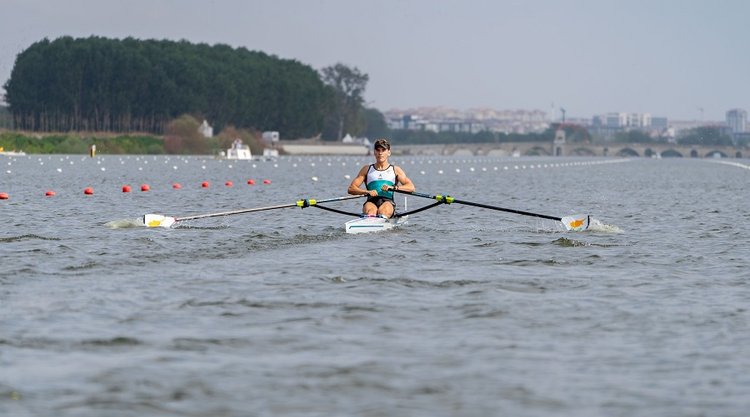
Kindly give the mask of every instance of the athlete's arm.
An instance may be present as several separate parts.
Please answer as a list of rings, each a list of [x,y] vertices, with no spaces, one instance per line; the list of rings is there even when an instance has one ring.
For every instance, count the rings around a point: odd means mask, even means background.
[[[365,180],[369,166],[370,165],[365,165],[359,172],[355,178],[352,181],[348,188],[348,194],[357,195],[372,195],[370,191],[362,188],[361,187]]]
[[[396,166],[395,168],[395,172],[398,179],[399,184],[396,184],[399,190],[410,192],[414,192],[416,190],[415,186],[412,182],[406,175],[405,173],[400,167]]]

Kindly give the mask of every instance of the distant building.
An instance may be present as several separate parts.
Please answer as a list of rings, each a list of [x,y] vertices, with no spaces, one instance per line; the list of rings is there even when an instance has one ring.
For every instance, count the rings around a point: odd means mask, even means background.
[[[590,126],[590,133],[604,140],[611,140],[619,133],[634,130],[639,130],[654,137],[663,136],[669,127],[667,118],[663,117],[654,117],[649,113],[640,113],[613,112],[593,117]]]
[[[277,131],[264,131],[262,134],[262,139],[265,143],[270,144],[278,142],[280,138],[279,132]]]
[[[664,117],[652,117],[651,120],[651,127],[654,129],[661,130],[668,129],[669,125],[668,118]]]
[[[205,138],[209,138],[213,137],[213,127],[210,126],[206,120],[205,119],[199,127],[198,130]]]
[[[392,110],[385,112],[386,120],[388,127],[395,130],[418,130],[436,132],[451,132],[474,133],[485,131],[507,133],[518,133],[541,132],[550,127],[545,113],[539,110],[497,110],[489,108],[476,108],[465,110],[460,110],[443,107],[425,107],[406,110]]]
[[[747,112],[743,109],[733,109],[726,112],[726,123],[732,134],[742,133],[747,132]]]

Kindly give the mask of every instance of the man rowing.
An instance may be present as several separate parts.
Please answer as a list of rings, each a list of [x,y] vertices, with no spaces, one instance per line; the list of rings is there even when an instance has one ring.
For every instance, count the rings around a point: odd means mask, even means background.
[[[415,186],[400,167],[390,164],[391,146],[387,139],[379,139],[373,144],[375,163],[363,166],[348,188],[348,193],[354,195],[368,195],[367,201],[363,204],[363,214],[370,216],[380,215],[387,218],[393,217],[396,207],[392,189],[414,192]],[[365,184],[366,190],[360,187]]]

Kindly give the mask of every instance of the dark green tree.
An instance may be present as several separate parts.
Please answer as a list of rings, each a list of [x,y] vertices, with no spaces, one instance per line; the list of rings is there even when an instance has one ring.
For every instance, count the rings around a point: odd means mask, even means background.
[[[623,132],[619,132],[615,134],[614,141],[620,143],[654,143],[655,141],[651,136],[646,133],[642,131],[636,130],[630,130]]]
[[[375,108],[365,108],[362,112],[366,127],[364,133],[365,136],[372,139],[376,138],[387,137],[390,135],[390,130],[383,114]]]
[[[680,144],[691,145],[700,145],[709,146],[713,145],[726,146],[733,146],[732,138],[728,135],[723,133],[721,127],[709,126],[703,126],[688,130],[677,138],[677,142]]]
[[[332,108],[333,94],[313,68],[293,60],[280,59],[261,52],[221,45],[194,44],[184,41],[113,39],[93,36],[81,39],[62,37],[51,41],[44,39],[33,44],[18,55],[9,80],[5,84],[7,102],[16,128],[35,131],[99,131],[164,133],[169,122],[185,114],[209,120],[216,129],[231,125],[241,128],[278,131],[287,138],[317,135],[322,131],[328,110]]]
[[[324,83],[333,90],[333,101],[328,124],[324,136],[330,137],[334,135],[334,141],[343,138],[345,131],[357,135],[363,133],[365,128],[364,119],[360,116],[364,108],[364,94],[369,77],[368,75],[360,72],[356,67],[352,68],[341,63],[321,69],[321,77]]]

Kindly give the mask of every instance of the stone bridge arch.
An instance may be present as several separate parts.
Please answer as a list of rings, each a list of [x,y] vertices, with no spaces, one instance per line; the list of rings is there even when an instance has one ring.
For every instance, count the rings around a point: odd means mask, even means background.
[[[674,149],[670,148],[665,150],[661,152],[660,156],[665,158],[670,157],[677,157],[681,158],[684,156],[680,152]]]
[[[626,148],[621,148],[615,155],[615,156],[620,157],[640,157],[640,154],[635,150],[629,147],[624,147]]]
[[[535,146],[525,151],[524,155],[527,156],[551,156],[551,153],[548,148],[549,147]]]
[[[573,149],[570,153],[569,155],[572,156],[596,156],[596,154],[590,147],[582,146],[583,147],[578,147]]]
[[[717,158],[715,157],[727,158],[728,156],[727,154],[719,150],[714,149],[709,151],[703,156],[706,158]]]

